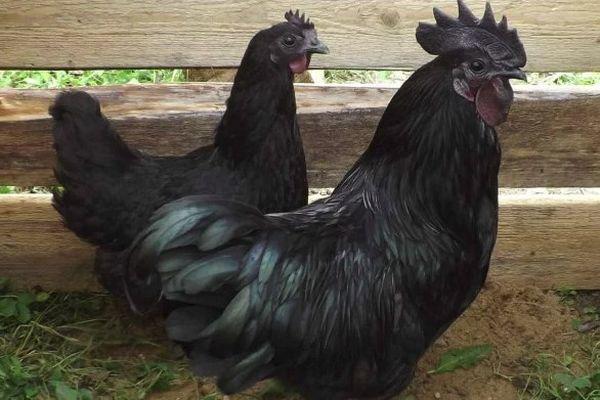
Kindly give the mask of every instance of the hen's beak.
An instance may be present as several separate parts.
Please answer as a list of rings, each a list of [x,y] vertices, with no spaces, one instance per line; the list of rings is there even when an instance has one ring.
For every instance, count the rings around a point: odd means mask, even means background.
[[[500,71],[499,71],[497,75],[500,76],[504,77],[508,79],[515,79],[522,80],[526,82],[527,82],[527,77],[525,73],[519,68],[509,68],[511,69],[507,69]]]
[[[329,52],[329,48],[322,42],[317,38],[314,38],[311,42],[306,51],[307,53],[311,54],[315,53],[324,54],[328,54]]]

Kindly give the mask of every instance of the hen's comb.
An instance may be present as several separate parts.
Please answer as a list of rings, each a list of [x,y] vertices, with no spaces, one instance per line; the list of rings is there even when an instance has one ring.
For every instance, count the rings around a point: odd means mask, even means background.
[[[314,23],[310,22],[310,18],[306,18],[305,13],[300,14],[300,11],[297,9],[295,13],[291,10],[285,13],[285,18],[288,22],[297,26],[302,29],[314,29]]]
[[[487,52],[493,59],[508,62],[517,67],[523,67],[526,63],[526,56],[524,48],[515,29],[509,29],[506,16],[497,24],[492,8],[488,1],[484,15],[480,21],[465,4],[462,0],[458,0],[459,17],[455,18],[436,8],[432,9],[437,24],[420,23],[417,32],[417,42],[430,54],[439,55],[462,49],[479,48]]]

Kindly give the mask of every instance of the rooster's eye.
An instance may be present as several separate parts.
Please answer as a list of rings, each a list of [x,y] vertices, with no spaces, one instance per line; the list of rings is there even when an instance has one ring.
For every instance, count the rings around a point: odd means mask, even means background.
[[[286,36],[283,40],[283,44],[288,47],[290,47],[294,46],[296,42],[296,38],[295,37],[290,35],[291,36]]]
[[[483,71],[484,67],[484,63],[478,60],[474,60],[470,65],[471,70],[475,72],[479,72]]]

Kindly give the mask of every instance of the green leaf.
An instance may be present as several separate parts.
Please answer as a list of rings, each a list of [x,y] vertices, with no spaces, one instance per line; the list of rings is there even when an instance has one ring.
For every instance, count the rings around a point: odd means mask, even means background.
[[[493,348],[490,344],[482,344],[484,345],[479,345],[450,350],[443,354],[437,366],[434,370],[429,371],[430,374],[436,374],[454,371],[458,368],[467,368],[472,367],[487,357],[491,352]]]
[[[552,376],[556,382],[563,386],[565,391],[570,392],[574,392],[574,391],[592,387],[592,382],[589,376],[579,377],[575,377],[574,375],[566,373],[557,373]]]
[[[49,379],[55,384],[59,381],[63,379],[63,374],[61,370],[57,368],[54,368]]]
[[[18,321],[22,323],[26,323],[30,321],[31,319],[31,313],[29,307],[23,303],[20,302],[16,304],[16,309],[17,313],[16,316]]]
[[[40,292],[36,294],[35,299],[36,302],[44,302],[48,300],[50,296],[49,293],[45,292]]]
[[[590,306],[588,307],[583,308],[583,313],[586,314],[596,314],[598,312],[595,306]]]
[[[168,364],[160,362],[149,362],[151,363],[146,363],[141,366],[140,377],[152,376],[153,382],[149,388],[152,391],[163,391],[169,389],[176,377],[175,373]]]
[[[9,285],[9,281],[8,278],[2,277],[0,277],[0,291],[3,291],[7,289]]]
[[[25,386],[23,390],[24,394],[27,399],[35,399],[39,392],[39,390],[37,387],[30,385],[26,386]]]
[[[574,296],[577,294],[576,290],[570,287],[562,287],[557,290],[559,296],[563,297],[563,301],[566,297]]]
[[[23,367],[22,363],[17,357],[13,356],[7,356],[0,358],[0,370],[2,370],[4,376],[13,384],[17,386],[24,386],[31,377],[31,376]]]
[[[4,299],[0,299],[0,317],[11,317],[16,315],[16,307],[17,301],[14,299],[10,298],[6,298]]]
[[[582,323],[583,322],[579,319],[572,319],[571,322],[571,326],[574,330],[578,330]]]
[[[58,400],[78,400],[78,392],[62,382],[58,381],[59,382],[55,382],[55,395]]]
[[[572,356],[566,355],[563,360],[562,363],[562,365],[567,367],[571,365],[574,361],[574,358]]]
[[[36,296],[31,293],[19,293],[17,296],[17,301],[21,304],[28,306],[29,305],[35,301],[35,297]]]
[[[87,389],[80,389],[79,392],[79,399],[82,400],[93,400],[93,395],[91,391]]]
[[[590,388],[592,385],[592,383],[588,377],[579,377],[572,381],[572,384],[573,388],[579,389]]]
[[[571,388],[572,384],[572,383],[575,379],[574,375],[563,373],[557,373],[553,375],[554,380],[558,383],[562,385],[566,388]]]
[[[594,386],[596,386],[600,387],[600,371],[597,371],[589,377],[590,380]]]

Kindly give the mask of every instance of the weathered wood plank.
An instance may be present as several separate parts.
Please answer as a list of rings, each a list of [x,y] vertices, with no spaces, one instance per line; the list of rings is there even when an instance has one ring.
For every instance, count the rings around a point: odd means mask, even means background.
[[[62,227],[58,214],[51,207],[49,195],[7,195],[0,198],[0,276],[9,278],[18,287],[33,287],[37,285],[50,289],[70,291],[98,290],[98,284],[91,272],[94,250]]]
[[[600,186],[600,87],[538,87],[516,86],[517,99],[508,123],[503,126],[500,133],[503,148],[502,187],[557,187]],[[213,130],[223,110],[230,86],[226,84],[187,84],[181,85],[103,87],[86,89],[100,98],[104,110],[129,143],[153,154],[182,154],[197,146],[211,141]],[[366,147],[387,104],[396,88],[298,85],[297,94],[301,128],[307,155],[310,183],[314,187],[334,186]],[[57,92],[53,90],[0,90],[0,183],[23,186],[55,184],[51,169],[54,160],[47,109]]]
[[[182,0],[175,2],[163,0],[3,0],[0,9],[0,68],[26,68],[177,67],[236,67],[249,40],[256,31],[282,20],[282,16],[291,3],[273,0]],[[321,36],[332,50],[328,57],[315,57],[314,67],[339,68],[394,68],[413,69],[430,58],[415,42],[414,35],[418,21],[432,20],[432,5],[439,6],[449,13],[456,14],[456,2],[452,0],[423,1],[419,0],[310,0],[302,2],[302,7],[316,23]],[[599,40],[600,36],[600,10],[596,0],[567,1],[563,0],[498,0],[493,3],[497,14],[507,13],[512,26],[518,27],[530,59],[528,69],[538,71],[587,71],[600,70]],[[484,2],[469,1],[477,15],[482,15]]]
[[[492,275],[500,280],[529,284],[545,288],[557,288],[568,286],[580,289],[600,289],[600,199],[600,195],[501,195],[499,238],[493,261]],[[19,286],[31,287],[37,285],[53,290],[74,291],[99,289],[91,272],[94,254],[92,248],[78,239],[61,226],[57,213],[51,208],[49,195],[2,195],[0,201],[0,275],[11,278]]]
[[[574,287],[580,289],[600,289],[600,210],[600,192],[593,194],[544,194],[538,195],[524,194],[516,194],[500,196],[501,204],[498,242],[494,253],[491,272],[492,276],[518,283],[546,288]]]

